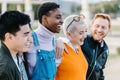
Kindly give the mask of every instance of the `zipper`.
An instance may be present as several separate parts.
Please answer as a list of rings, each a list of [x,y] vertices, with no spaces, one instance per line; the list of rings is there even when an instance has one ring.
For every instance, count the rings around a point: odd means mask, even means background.
[[[93,62],[94,62],[94,64],[89,76],[88,76],[87,80],[89,80],[90,76],[91,76],[96,64],[96,59],[97,59],[98,43],[96,49],[95,49],[95,56],[93,58],[91,62],[90,66],[92,66]],[[95,61],[95,62],[94,62]]]
[[[90,76],[91,76],[94,69],[95,69],[96,63],[97,57],[98,59],[97,54],[98,46],[97,46],[95,54],[96,54],[95,57],[95,62],[91,71],[87,79],[88,80],[89,80]],[[99,55],[100,56],[104,53],[108,51],[106,50]],[[93,57],[91,64],[90,64],[91,66],[94,59]],[[105,62],[106,62],[106,61],[105,60]]]

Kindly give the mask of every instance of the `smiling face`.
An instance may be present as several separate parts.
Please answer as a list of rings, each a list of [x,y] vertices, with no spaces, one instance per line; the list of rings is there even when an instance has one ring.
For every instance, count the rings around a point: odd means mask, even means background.
[[[20,31],[19,31],[14,35],[11,34],[10,37],[10,42],[11,44],[9,45],[13,46],[11,48],[12,51],[16,52],[20,51],[18,52],[24,52],[28,51],[30,47],[32,42],[33,42],[31,31],[31,30],[28,24],[25,25],[21,26],[20,27]]]
[[[59,33],[61,29],[61,26],[63,22],[62,18],[62,14],[59,8],[56,9],[51,11],[49,11],[49,15],[46,16],[46,14],[43,19],[45,20],[42,20],[46,22],[43,24],[48,30],[49,30],[54,33]]]
[[[85,34],[86,30],[85,25],[81,26],[83,25],[77,25],[75,26],[76,30],[73,32],[67,32],[67,36],[70,41],[73,45],[82,45],[86,36],[86,32]]]
[[[108,33],[110,28],[109,27],[109,21],[106,19],[104,19],[100,17],[99,17],[97,18],[96,18],[92,24],[91,29],[91,33],[94,39],[94,40],[99,41],[103,40],[104,36],[105,38]]]

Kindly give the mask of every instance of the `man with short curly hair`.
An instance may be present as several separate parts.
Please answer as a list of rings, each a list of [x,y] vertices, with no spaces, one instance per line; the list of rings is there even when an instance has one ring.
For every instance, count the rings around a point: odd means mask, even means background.
[[[43,3],[39,8],[38,11],[38,15],[39,23],[38,28],[34,31],[33,35],[34,43],[30,50],[29,51],[27,55],[26,53],[26,58],[28,63],[28,67],[29,71],[28,69],[29,79],[32,80],[54,80],[54,77],[56,73],[55,55],[55,50],[54,52],[55,45],[54,41],[55,37],[55,33],[59,33],[60,32],[62,23],[63,23],[62,18],[62,14],[60,10],[60,6],[57,4],[53,2],[45,2],[47,3]]]

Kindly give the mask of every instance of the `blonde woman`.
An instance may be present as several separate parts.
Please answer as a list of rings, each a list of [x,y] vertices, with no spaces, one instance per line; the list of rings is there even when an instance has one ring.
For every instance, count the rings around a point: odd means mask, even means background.
[[[72,15],[68,16],[65,20],[63,24],[63,29],[67,39],[69,40],[66,42],[64,42],[65,47],[67,48],[68,52],[64,51],[63,52],[62,56],[61,61],[60,61],[56,63],[60,65],[58,66],[56,75],[55,80],[86,80],[86,73],[88,68],[88,64],[86,59],[85,58],[81,49],[80,45],[82,45],[84,41],[84,39],[86,36],[85,32],[86,30],[86,25],[84,20],[84,16],[83,15],[77,16],[79,15]]]

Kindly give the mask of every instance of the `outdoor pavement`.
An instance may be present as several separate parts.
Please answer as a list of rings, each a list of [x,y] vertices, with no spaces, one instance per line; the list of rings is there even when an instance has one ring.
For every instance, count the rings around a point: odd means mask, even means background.
[[[108,59],[105,70],[104,69],[105,76],[105,80],[120,80],[120,55],[119,57],[111,59]]]

